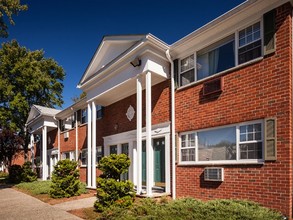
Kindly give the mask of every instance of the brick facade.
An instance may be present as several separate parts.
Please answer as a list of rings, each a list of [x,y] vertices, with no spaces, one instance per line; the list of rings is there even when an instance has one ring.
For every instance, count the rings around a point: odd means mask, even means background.
[[[204,166],[185,166],[177,165],[176,189],[178,197],[189,196],[204,200],[220,198],[249,199],[258,202],[268,207],[279,210],[288,216],[292,216],[292,93],[292,22],[291,17],[292,9],[289,3],[278,8],[276,16],[277,25],[276,46],[276,52],[253,64],[223,75],[224,83],[224,90],[220,95],[210,96],[206,99],[202,94],[202,83],[176,92],[176,133],[201,129],[271,117],[277,117],[278,159],[274,162],[266,162],[262,165],[223,165],[225,172],[225,182],[204,182],[203,177]]]

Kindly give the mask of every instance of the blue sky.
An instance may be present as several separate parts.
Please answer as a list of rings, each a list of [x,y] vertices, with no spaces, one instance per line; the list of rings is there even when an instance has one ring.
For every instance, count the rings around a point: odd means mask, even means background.
[[[0,42],[8,41],[15,39],[22,45],[31,50],[43,49],[45,52],[45,57],[50,57],[56,60],[64,69],[66,73],[66,77],[64,81],[64,89],[63,93],[64,103],[62,107],[65,108],[72,104],[71,97],[77,96],[82,92],[76,87],[95,51],[104,35],[131,34],[144,34],[151,33],[167,43],[171,44],[224,13],[245,1],[242,0],[207,0],[203,1],[189,0],[172,1],[170,0],[127,1],[119,0],[50,0],[21,0],[21,3],[28,4],[28,11],[22,12],[14,18],[16,25],[10,26],[8,39],[1,39]]]

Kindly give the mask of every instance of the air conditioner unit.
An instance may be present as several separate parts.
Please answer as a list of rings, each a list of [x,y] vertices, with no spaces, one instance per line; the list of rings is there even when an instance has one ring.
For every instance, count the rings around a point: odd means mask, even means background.
[[[203,84],[203,95],[206,96],[211,94],[218,93],[222,92],[223,88],[223,81],[222,77],[217,77],[219,78],[212,79],[208,81]]]
[[[69,137],[69,132],[65,132],[64,135],[64,139],[70,138]]]
[[[204,170],[204,180],[207,181],[218,181],[223,182],[224,180],[224,168],[214,167],[206,167]]]

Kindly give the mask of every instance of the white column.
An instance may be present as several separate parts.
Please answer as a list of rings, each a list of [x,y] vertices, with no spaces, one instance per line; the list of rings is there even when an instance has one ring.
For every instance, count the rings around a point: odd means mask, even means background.
[[[97,118],[96,109],[96,105],[94,101],[92,103],[92,187],[95,188],[96,188],[96,135],[96,122]]]
[[[153,177],[154,175],[153,170],[154,172],[153,165],[153,154],[152,139],[151,135],[152,117],[151,113],[152,109],[151,96],[151,72],[147,72],[146,75],[146,125],[146,190],[147,196],[151,196],[152,195]]]
[[[141,75],[138,75],[137,80],[136,78],[137,94],[137,101],[136,105],[137,111],[136,109],[137,115],[137,162],[137,193],[138,195],[141,194],[142,188],[142,82]]]
[[[61,158],[61,153],[60,140],[60,136],[61,134],[59,121],[57,121],[58,127],[57,136],[58,134],[57,140],[58,138],[58,149],[57,160],[59,161]]]
[[[79,157],[78,152],[79,152],[78,149],[78,119],[77,121],[78,116],[77,114],[78,112],[73,113],[75,114],[75,136],[76,136],[75,139],[76,144],[74,145],[76,145],[75,148],[76,146],[75,158],[77,162]]]
[[[31,134],[30,139],[30,145],[31,157],[31,161],[33,169],[34,169],[35,164],[34,163],[34,156],[35,152],[34,147],[35,149],[34,142],[34,136],[35,135]]]
[[[87,126],[87,153],[88,151],[87,160],[87,187],[91,187],[92,186],[92,182],[91,177],[92,177],[91,160],[92,156],[91,147],[92,146],[91,143],[92,138],[91,137],[92,131],[91,124],[92,126],[91,113],[92,115],[91,107],[90,103],[88,103],[87,110],[87,115],[88,119]]]
[[[44,126],[42,130],[42,180],[47,180],[48,175],[47,164],[47,126]]]

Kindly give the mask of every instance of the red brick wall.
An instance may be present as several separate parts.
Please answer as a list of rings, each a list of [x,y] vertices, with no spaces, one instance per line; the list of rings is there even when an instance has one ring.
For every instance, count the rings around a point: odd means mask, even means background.
[[[127,118],[126,115],[127,110],[130,105],[134,108],[136,113],[136,95],[135,94],[106,107],[104,111],[104,118],[97,120],[97,145],[103,145],[103,141],[102,137],[120,133],[132,130],[136,130],[136,114],[130,122]],[[170,121],[170,107],[169,109],[170,101],[170,94],[169,86],[170,82],[171,81],[167,80],[152,87],[152,125]],[[143,126],[145,126],[145,91],[143,91],[143,98],[142,96],[143,104],[142,110],[143,122]],[[113,129],[115,124],[118,124],[118,130]]]
[[[202,83],[176,92],[176,131],[181,132],[224,125],[269,117],[277,117],[278,158],[276,162],[265,162],[264,165],[232,165],[220,166],[225,168],[225,180],[221,183],[210,183],[203,181],[203,171],[205,166],[182,166],[178,165],[176,169],[177,197],[190,196],[204,200],[220,198],[224,198],[247,199],[256,201],[268,207],[279,210],[287,216],[292,217],[292,111],[292,59],[291,55],[292,51],[292,36],[291,7],[289,3],[277,9],[277,29],[276,52],[260,61],[244,68],[228,73],[223,76],[224,80],[224,90],[221,95],[212,97],[208,99],[202,96]]]

